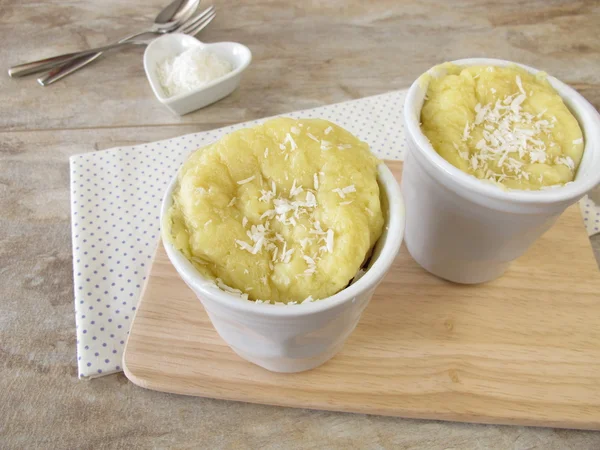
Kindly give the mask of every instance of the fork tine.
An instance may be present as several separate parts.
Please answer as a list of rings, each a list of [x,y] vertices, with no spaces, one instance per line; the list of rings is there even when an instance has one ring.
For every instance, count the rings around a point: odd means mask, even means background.
[[[199,23],[192,27],[186,27],[185,31],[182,31],[186,34],[193,36],[195,35],[207,26],[216,16],[216,12],[214,12],[208,16],[200,23]]]
[[[200,22],[206,17],[215,11],[215,6],[211,6],[206,9],[200,13],[193,17],[189,19],[182,24],[175,30],[176,32],[185,33],[187,29],[191,29]]]

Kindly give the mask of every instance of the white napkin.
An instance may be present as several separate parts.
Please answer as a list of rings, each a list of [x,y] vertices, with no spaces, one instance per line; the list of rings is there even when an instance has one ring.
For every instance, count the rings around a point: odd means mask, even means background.
[[[189,152],[213,142],[221,136],[236,129],[260,123],[264,119],[214,130],[187,135],[163,141],[73,156],[70,160],[71,174],[72,229],[78,364],[80,378],[96,377],[120,371],[124,345],[159,237],[159,212],[163,191]],[[380,158],[402,160],[405,148],[402,114],[405,91],[395,92],[284,115],[299,118],[323,118],[333,121],[369,143],[373,152]],[[581,203],[587,229],[590,234],[598,232],[600,209],[586,198]]]

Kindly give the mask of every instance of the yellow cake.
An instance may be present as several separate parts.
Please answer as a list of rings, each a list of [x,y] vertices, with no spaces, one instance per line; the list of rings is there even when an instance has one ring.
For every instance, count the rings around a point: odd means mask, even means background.
[[[163,224],[169,230],[174,244],[204,276],[212,278],[222,289],[240,294],[252,300],[291,303],[328,297],[346,287],[361,267],[382,231],[383,222],[377,173],[378,160],[370,153],[368,145],[333,123],[317,119],[294,120],[287,118],[277,118],[257,126],[240,130],[225,136],[217,142],[193,153],[182,167],[173,194],[173,205]]]
[[[543,74],[534,75],[516,66],[506,67],[484,66],[460,67],[450,64],[444,64],[436,69],[445,75],[430,78],[426,98],[421,114],[422,129],[436,151],[454,166],[480,179],[489,181],[511,189],[535,190],[548,186],[562,185],[573,180],[582,157],[584,146],[582,132],[576,119]]]

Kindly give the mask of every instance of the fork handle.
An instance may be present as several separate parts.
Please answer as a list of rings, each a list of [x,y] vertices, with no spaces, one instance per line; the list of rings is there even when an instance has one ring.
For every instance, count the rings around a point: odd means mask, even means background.
[[[37,79],[38,83],[43,86],[49,85],[88,65],[102,55],[102,51],[92,55],[84,56],[54,68],[44,75]],[[124,42],[128,40],[133,39],[147,32],[145,31],[124,37],[117,42]]]
[[[87,50],[61,55],[44,59],[11,67],[8,71],[10,77],[21,77],[42,71],[51,69],[55,67],[77,59],[86,56],[92,55],[104,51],[129,45],[137,45],[139,42],[129,40]]]
[[[92,55],[84,56],[56,67],[37,79],[38,83],[43,86],[47,86],[81,69],[100,57],[104,53],[99,52]]]

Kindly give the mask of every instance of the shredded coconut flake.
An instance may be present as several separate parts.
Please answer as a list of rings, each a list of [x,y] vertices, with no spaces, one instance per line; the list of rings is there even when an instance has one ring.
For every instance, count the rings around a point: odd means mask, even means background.
[[[583,138],[579,138],[571,142],[575,145],[582,144],[583,142]]]
[[[225,284],[220,278],[216,278],[215,281],[216,286],[220,289],[228,293],[237,295],[242,298],[246,300],[248,299],[248,294],[245,293],[238,289],[233,288]]]
[[[315,221],[312,223],[313,227],[314,228],[309,231],[310,234],[324,235],[327,233],[323,230],[322,229],[319,221]]]
[[[332,190],[332,192],[336,192],[342,199],[345,198],[345,194],[342,189],[338,188],[336,188]]]
[[[303,258],[307,263],[307,264],[311,265],[315,265],[315,261],[310,257],[306,255],[304,255]]]
[[[463,131],[463,135],[462,139],[463,141],[467,141],[469,137],[470,133],[469,124],[468,120],[465,125],[465,127]]]
[[[511,102],[510,108],[515,114],[519,114],[520,110],[520,105],[524,102],[526,98],[526,94],[522,94],[518,96]]]
[[[338,194],[343,200],[347,194],[355,192],[356,192],[355,186],[354,185],[350,185],[345,187],[340,189],[340,188],[333,189],[332,191],[338,193]]]
[[[265,190],[261,190],[261,196],[259,199],[259,201],[264,202],[268,202],[273,198],[275,197],[276,193],[276,192],[272,190],[270,191]]]
[[[306,195],[305,204],[304,206],[311,208],[313,208],[317,206],[317,201],[315,196],[312,192],[308,191]]]
[[[298,148],[296,143],[289,132],[286,135],[285,142],[290,144],[291,149],[294,150]]]
[[[334,240],[334,232],[331,228],[327,230],[326,241],[326,247],[328,252],[331,253],[333,252]]]
[[[291,249],[282,254],[282,262],[286,264],[290,262],[292,256],[295,251],[295,249]]]
[[[320,147],[322,151],[326,151],[331,149],[332,147],[332,146],[331,142],[324,140],[323,139],[320,143]]]
[[[302,187],[303,186],[300,186],[296,187],[296,180],[294,180],[293,183],[292,187],[290,191],[290,196],[293,197],[298,195],[304,191]]]
[[[526,95],[526,93],[523,87],[522,82],[522,81],[519,75],[517,75],[516,78],[516,83],[520,92],[524,95]]]
[[[565,165],[572,171],[574,170],[575,166],[575,164],[572,158],[568,156],[564,156],[566,157],[559,157],[555,159],[555,163],[557,164],[561,164]]]
[[[238,181],[237,182],[238,185],[242,185],[250,182],[254,180],[255,178],[254,174],[253,176],[250,177],[242,180]]]
[[[308,266],[308,267],[304,272],[305,275],[311,275],[315,273],[316,269],[316,263],[314,259],[306,255],[303,255],[303,259],[304,259]]]
[[[246,242],[241,240],[235,240],[236,244],[240,246],[240,248],[254,254],[253,250],[253,246],[252,246]]]
[[[300,239],[299,242],[301,246],[302,250],[305,250],[306,246],[310,243],[311,243],[312,239],[308,238],[302,238],[304,239]]]

